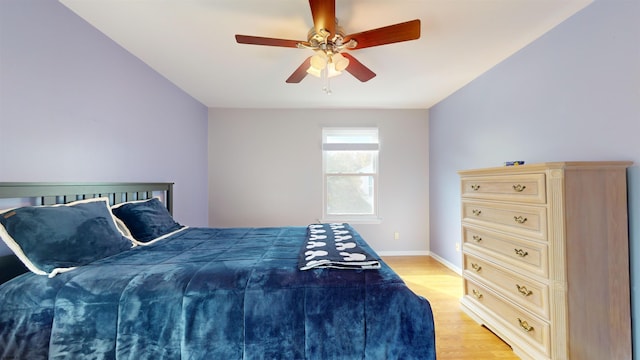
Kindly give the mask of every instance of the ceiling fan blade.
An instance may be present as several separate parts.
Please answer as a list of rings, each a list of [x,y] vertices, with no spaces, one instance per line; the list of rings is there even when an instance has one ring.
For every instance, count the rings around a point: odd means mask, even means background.
[[[420,37],[420,19],[410,21],[384,27],[370,30],[354,34],[348,35],[343,39],[345,43],[352,39],[357,40],[357,46],[351,49],[351,50],[383,45],[393,43],[419,39]]]
[[[349,64],[345,70],[352,74],[355,77],[362,82],[366,82],[376,76],[376,74],[356,59],[351,55],[347,53],[341,53],[345,58],[349,59]]]
[[[316,33],[321,34],[321,30],[325,30],[332,35],[336,35],[336,31],[335,26],[336,26],[335,7],[335,0],[309,0],[309,2],[315,27]]]
[[[290,76],[286,81],[286,83],[298,83],[302,81],[305,77],[307,74],[307,70],[310,67],[311,63],[310,64],[311,57],[308,57]]]
[[[267,46],[288,47],[297,48],[297,44],[302,42],[301,41],[293,40],[282,39],[262,37],[254,36],[240,35],[236,34],[235,37],[237,42],[241,44],[263,45]]]

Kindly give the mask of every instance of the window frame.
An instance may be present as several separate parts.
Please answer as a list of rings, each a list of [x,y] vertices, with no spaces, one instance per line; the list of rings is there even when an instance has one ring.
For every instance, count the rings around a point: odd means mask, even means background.
[[[322,222],[343,222],[376,224],[381,222],[379,215],[380,161],[380,142],[379,129],[376,127],[324,127],[322,130],[322,184],[323,188],[322,213]],[[341,214],[328,212],[329,184],[328,179],[332,176],[359,176],[357,177],[370,176],[373,180],[373,188],[372,192],[373,200],[372,213],[362,214],[357,214],[347,213]],[[332,173],[327,173],[328,155],[329,151],[374,151],[373,165],[374,172],[354,172]],[[328,137],[352,137],[363,134],[366,138],[368,132],[371,139],[375,138],[375,142],[361,142],[357,141],[335,142],[328,142]]]

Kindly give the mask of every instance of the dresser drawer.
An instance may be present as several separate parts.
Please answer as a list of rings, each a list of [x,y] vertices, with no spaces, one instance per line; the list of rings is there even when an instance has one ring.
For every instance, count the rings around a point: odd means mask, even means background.
[[[524,240],[517,237],[504,235],[479,228],[469,225],[463,225],[463,251],[476,254],[519,272],[529,274],[543,278],[548,278],[548,250],[546,244],[532,241]]]
[[[504,300],[485,287],[466,278],[464,282],[465,297],[478,306],[483,307],[497,316],[512,333],[510,338],[517,337],[532,345],[541,353],[547,356],[550,354],[550,327],[548,323]]]
[[[546,230],[547,226],[546,219],[546,207],[538,206],[532,206],[469,201],[462,201],[462,212],[463,222],[481,225],[541,240],[546,240],[547,236]]]
[[[499,267],[492,263],[468,254],[464,254],[464,269],[465,277],[472,277],[494,289],[499,293],[522,306],[526,309],[548,320],[549,318],[549,293],[548,286],[539,282],[526,278],[504,268]]]
[[[546,203],[545,173],[537,174],[504,175],[470,177],[463,178],[461,182],[462,187],[461,192],[463,198],[512,201],[530,203],[542,204]]]

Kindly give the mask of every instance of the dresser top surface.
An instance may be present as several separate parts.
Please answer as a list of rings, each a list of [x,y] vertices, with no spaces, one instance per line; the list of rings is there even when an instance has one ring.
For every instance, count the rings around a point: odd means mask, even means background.
[[[526,172],[544,171],[550,169],[595,169],[618,168],[625,168],[629,167],[634,163],[631,161],[572,161],[570,162],[550,162],[529,164],[510,166],[505,166],[485,168],[464,170],[457,171],[459,175],[479,175],[488,173],[495,174],[503,173],[504,174]]]

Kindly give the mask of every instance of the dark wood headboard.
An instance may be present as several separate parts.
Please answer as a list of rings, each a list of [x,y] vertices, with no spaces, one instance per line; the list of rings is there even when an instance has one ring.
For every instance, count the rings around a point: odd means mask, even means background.
[[[149,199],[160,193],[169,212],[173,214],[173,183],[35,183],[18,183],[0,182],[0,199],[31,199],[34,205],[47,205],[67,203],[78,200],[100,197],[108,197],[112,205],[128,201]],[[12,254],[0,257],[0,284],[28,271],[28,270],[16,256]]]

